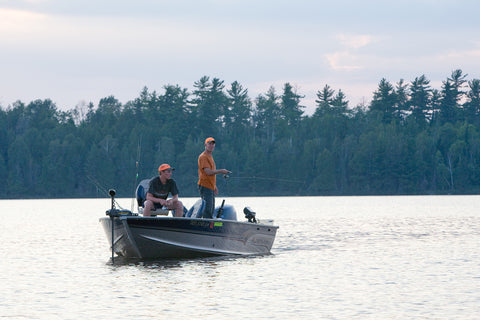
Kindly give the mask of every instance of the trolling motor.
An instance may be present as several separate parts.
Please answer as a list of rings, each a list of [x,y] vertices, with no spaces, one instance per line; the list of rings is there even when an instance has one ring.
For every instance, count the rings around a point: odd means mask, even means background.
[[[106,211],[106,215],[110,216],[113,220],[113,217],[118,217],[119,215],[119,210],[115,208],[115,202],[114,198],[116,194],[116,192],[114,189],[110,189],[109,192],[109,194],[111,198],[111,209],[110,209]]]
[[[255,223],[257,223],[255,216],[256,214],[255,212],[250,209],[252,208],[246,207],[245,207],[243,211],[245,215],[245,219],[246,217],[248,220],[248,222]]]
[[[119,217],[119,210],[115,208],[115,201],[114,199],[116,192],[114,189],[109,189],[109,194],[111,198],[111,209],[106,211],[106,215],[110,216],[112,229],[111,232],[111,236],[112,236],[111,240],[112,256],[112,264],[114,264],[114,221],[113,223],[114,217]]]

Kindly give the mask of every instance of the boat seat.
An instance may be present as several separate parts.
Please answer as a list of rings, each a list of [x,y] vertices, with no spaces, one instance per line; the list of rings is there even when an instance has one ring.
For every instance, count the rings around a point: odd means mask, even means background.
[[[145,179],[141,181],[137,187],[136,192],[136,197],[138,208],[139,213],[143,214],[143,210],[147,192],[149,188],[150,182],[153,178],[149,178],[151,179]],[[151,216],[155,216],[159,215],[166,216],[169,214],[169,211],[172,211],[172,215],[175,215],[173,208],[172,210],[164,208],[157,208],[153,207],[151,211]],[[186,211],[185,208],[184,211]]]
[[[146,199],[146,194],[149,188],[149,185],[152,178],[150,179],[145,179],[141,181],[137,187],[136,192],[136,196],[137,204],[139,209],[144,207],[144,203]]]

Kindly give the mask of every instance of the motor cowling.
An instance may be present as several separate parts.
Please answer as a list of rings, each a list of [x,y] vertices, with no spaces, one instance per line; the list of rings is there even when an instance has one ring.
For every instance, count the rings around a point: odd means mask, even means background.
[[[256,214],[251,208],[247,207],[245,207],[243,211],[245,215],[245,218],[248,219],[248,222],[255,223],[257,223],[256,218],[255,219]]]
[[[231,205],[224,205],[221,207],[221,212],[220,209],[220,208],[216,208],[215,211],[215,217],[220,218],[226,220],[232,220],[236,221],[237,220],[237,216],[235,208]],[[218,216],[219,212],[220,212],[220,216]]]

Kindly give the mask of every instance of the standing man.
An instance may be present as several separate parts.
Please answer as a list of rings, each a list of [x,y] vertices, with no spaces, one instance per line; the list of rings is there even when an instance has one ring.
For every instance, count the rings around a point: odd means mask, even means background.
[[[150,216],[152,208],[160,208],[164,207],[170,210],[175,210],[175,217],[182,217],[184,212],[182,202],[178,200],[178,191],[175,180],[171,178],[173,169],[169,164],[163,164],[158,168],[159,176],[154,178],[150,181],[149,188],[146,195],[146,200],[144,204],[144,209],[143,216]],[[167,199],[170,192],[172,194],[172,198],[168,200]]]
[[[212,154],[215,147],[215,142],[214,138],[210,137],[205,140],[205,151],[200,154],[198,158],[198,174],[199,176],[198,187],[201,197],[205,202],[205,209],[203,215],[204,218],[213,218],[213,216],[215,205],[215,195],[219,194],[216,184],[216,174],[228,174],[232,172],[225,169],[216,169],[216,166]]]

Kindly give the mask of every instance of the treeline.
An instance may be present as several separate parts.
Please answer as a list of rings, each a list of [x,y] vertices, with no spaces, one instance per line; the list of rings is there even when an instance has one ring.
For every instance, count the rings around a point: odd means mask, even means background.
[[[194,84],[192,92],[177,85],[167,85],[159,92],[143,89],[138,98],[123,104],[112,96],[101,99],[97,106],[91,104],[60,112],[51,100],[35,100],[28,104],[18,101],[0,111],[0,198],[35,198],[104,197],[106,189],[115,188],[119,196],[132,197],[138,181],[156,175],[159,164],[166,162],[177,168],[174,174],[182,196],[197,196],[197,157],[204,149],[203,140],[213,135],[218,143],[214,155],[218,167],[234,171],[227,180],[218,175],[218,184],[222,194],[229,196],[280,195],[335,195],[470,194],[480,192],[480,79],[468,80],[461,70],[454,70],[438,89],[432,88],[428,79],[423,75],[408,83],[401,80],[393,84],[385,79],[381,80],[369,105],[350,106],[342,90],[335,90],[327,85],[317,92],[316,109],[312,115],[305,115],[301,95],[287,82],[279,93],[273,88],[251,100],[246,89],[236,81],[227,86],[218,78],[203,77]]]

